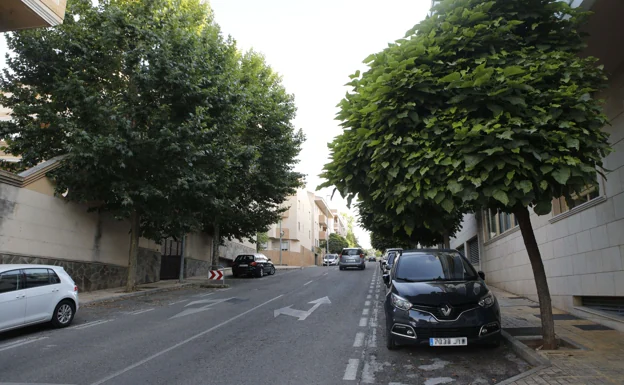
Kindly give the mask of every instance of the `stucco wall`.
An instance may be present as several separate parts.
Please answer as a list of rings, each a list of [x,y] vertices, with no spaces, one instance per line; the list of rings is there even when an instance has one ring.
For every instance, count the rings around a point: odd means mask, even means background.
[[[607,100],[605,111],[612,124],[604,129],[611,134],[610,141],[615,151],[605,158],[605,168],[610,170],[602,186],[602,197],[560,215],[531,216],[536,237],[542,255],[554,306],[569,310],[573,305],[573,296],[624,296],[624,128],[624,66],[611,76],[610,88],[601,96]],[[520,232],[516,228],[486,243],[483,267],[490,283],[515,293],[535,298],[536,290],[532,272]]]

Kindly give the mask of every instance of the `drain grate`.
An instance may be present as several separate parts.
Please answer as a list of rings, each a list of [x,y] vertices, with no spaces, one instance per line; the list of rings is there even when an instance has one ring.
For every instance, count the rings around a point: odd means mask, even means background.
[[[553,320],[580,320],[580,318],[570,314],[553,314]],[[541,315],[537,314],[534,317],[541,318]]]
[[[541,335],[542,332],[540,327],[516,327],[512,328],[503,328],[506,332],[513,336],[537,336]]]
[[[600,324],[592,324],[588,325],[572,325],[582,330],[587,331],[598,331],[615,330],[611,328]]]

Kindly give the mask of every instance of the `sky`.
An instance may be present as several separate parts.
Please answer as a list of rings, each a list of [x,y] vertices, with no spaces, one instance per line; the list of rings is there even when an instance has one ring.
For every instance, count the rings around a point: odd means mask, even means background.
[[[246,0],[209,0],[217,21],[225,35],[231,35],[242,50],[252,49],[265,55],[268,64],[282,76],[284,85],[289,93],[294,94],[298,111],[294,124],[296,128],[301,128],[306,137],[296,170],[306,175],[307,190],[313,191],[323,182],[319,176],[329,159],[328,143],[341,132],[338,121],[334,119],[338,110],[336,106],[348,90],[344,85],[356,70],[367,70],[362,60],[372,53],[381,51],[391,42],[403,37],[406,31],[425,18],[431,4],[430,0]],[[320,191],[316,194],[324,197],[333,208],[337,208],[340,212],[349,211],[344,200],[336,193],[330,202],[328,196],[333,192],[331,188]],[[354,233],[363,247],[370,248],[370,236],[364,229],[357,226]],[[5,66],[4,54],[7,50],[5,40],[0,37],[0,68]],[[356,212],[352,208],[351,215],[356,216]]]

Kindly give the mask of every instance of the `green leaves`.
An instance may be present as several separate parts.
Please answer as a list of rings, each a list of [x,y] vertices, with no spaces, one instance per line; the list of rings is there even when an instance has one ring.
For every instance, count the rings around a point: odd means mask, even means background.
[[[505,191],[501,190],[495,190],[493,193],[492,197],[503,204],[503,205],[507,205],[509,203],[509,199],[507,194]]]
[[[571,172],[569,168],[567,167],[562,167],[552,172],[553,179],[554,178],[560,185],[565,185],[570,177]]]

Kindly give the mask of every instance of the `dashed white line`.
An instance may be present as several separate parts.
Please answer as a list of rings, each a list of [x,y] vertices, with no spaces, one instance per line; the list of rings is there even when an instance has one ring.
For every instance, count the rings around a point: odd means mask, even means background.
[[[365,306],[370,306],[370,301],[368,300],[366,301],[365,302]]]
[[[22,346],[48,338],[49,337],[37,337],[39,338],[23,339],[19,340],[2,345],[0,345],[0,351],[3,351]]]
[[[372,334],[370,335],[368,343],[368,347],[372,348],[376,348],[377,346],[377,329],[373,328],[372,330]]]
[[[367,317],[363,317],[360,319],[359,326],[361,327],[365,327],[367,324],[367,319],[368,321]]]
[[[69,329],[73,329],[80,330],[88,328],[93,326],[97,326],[114,320],[113,319],[109,319],[107,320],[103,320],[95,321],[76,326],[68,328]]]
[[[154,308],[150,308],[150,309],[141,310],[128,313],[131,315],[137,315],[141,314],[155,310]]]
[[[362,314],[364,316],[370,315],[369,314],[369,308],[364,308]]]
[[[343,377],[343,380],[356,380],[357,376],[357,372],[359,365],[359,359],[349,359],[348,364]]]
[[[307,286],[307,285],[312,283],[314,281],[312,280],[308,282],[303,285],[303,286]]]
[[[365,337],[365,333],[361,332],[357,332],[359,333],[356,333],[355,340],[353,346],[354,347],[362,347],[364,342]]]
[[[375,379],[371,372],[370,364],[367,362],[365,362],[364,367],[362,373],[362,382],[364,383],[373,384],[375,383]]]

